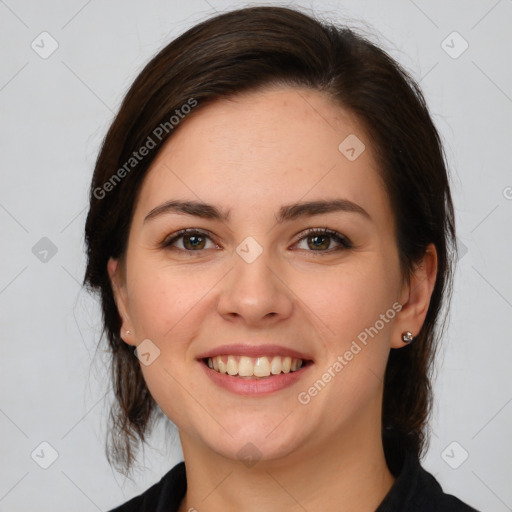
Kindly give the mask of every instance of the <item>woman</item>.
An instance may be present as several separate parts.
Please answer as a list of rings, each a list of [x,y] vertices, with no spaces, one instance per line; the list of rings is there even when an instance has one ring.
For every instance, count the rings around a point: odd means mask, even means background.
[[[154,56],[132,85],[105,139],[94,171],[86,229],[88,262],[84,283],[101,294],[105,330],[112,352],[112,375],[117,402],[113,410],[109,460],[127,472],[159,409],[178,427],[184,458],[150,489],[114,510],[119,511],[263,510],[410,511],[466,511],[475,510],[446,493],[418,462],[426,448],[431,396],[430,371],[441,328],[440,308],[449,299],[455,247],[454,213],[442,147],[419,87],[385,52],[346,28],[325,25],[297,11],[278,7],[251,7],[216,16],[190,29]]]

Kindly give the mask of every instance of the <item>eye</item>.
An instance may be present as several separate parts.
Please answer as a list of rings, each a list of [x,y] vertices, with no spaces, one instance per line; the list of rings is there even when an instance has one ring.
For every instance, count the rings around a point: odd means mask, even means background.
[[[331,252],[351,248],[352,244],[348,238],[336,231],[331,230],[327,228],[320,229],[316,228],[312,228],[303,233],[302,232],[302,237],[299,242],[305,241],[309,249],[312,249],[307,252]],[[331,243],[334,239],[339,246],[331,250]]]
[[[209,247],[205,247],[207,239],[211,241],[211,237],[209,233],[195,229],[183,229],[172,235],[162,243],[162,247],[175,248],[189,252],[196,252],[205,249]],[[178,240],[182,240],[182,247],[172,247]],[[214,244],[214,248],[218,248],[218,244]]]
[[[320,229],[316,228],[312,228],[302,233],[298,243],[306,242],[308,252],[332,253],[331,252],[352,248],[352,244],[348,238],[336,231],[326,228]],[[162,248],[177,249],[186,252],[198,252],[210,248],[220,248],[220,246],[212,241],[212,236],[209,232],[191,228],[178,231],[166,239],[162,244]],[[339,246],[331,249],[333,239]],[[182,246],[175,245],[179,240]],[[206,246],[209,240],[212,246]],[[302,246],[298,248],[305,250]]]

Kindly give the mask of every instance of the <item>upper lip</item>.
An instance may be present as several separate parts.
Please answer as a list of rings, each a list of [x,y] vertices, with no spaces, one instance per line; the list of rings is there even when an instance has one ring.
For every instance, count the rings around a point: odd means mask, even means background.
[[[198,359],[212,358],[221,355],[237,355],[250,357],[273,356],[287,356],[308,361],[312,360],[312,358],[306,354],[297,351],[293,349],[273,344],[254,345],[242,344],[233,344],[229,345],[224,345],[213,348],[197,356]]]

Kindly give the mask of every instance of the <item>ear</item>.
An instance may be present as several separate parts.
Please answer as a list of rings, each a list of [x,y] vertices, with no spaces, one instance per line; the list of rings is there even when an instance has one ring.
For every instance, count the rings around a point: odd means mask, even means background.
[[[399,302],[402,308],[398,314],[393,329],[391,343],[391,348],[400,348],[407,345],[402,340],[402,332],[409,331],[416,337],[420,331],[425,319],[429,306],[437,275],[437,252],[434,244],[429,244],[421,261],[415,265],[409,281],[405,283],[401,291]]]
[[[136,345],[135,340],[136,340],[133,326],[129,316],[128,299],[126,287],[125,272],[123,261],[118,259],[110,258],[107,264],[108,272],[117,308],[122,321],[120,336],[127,343],[131,345]]]

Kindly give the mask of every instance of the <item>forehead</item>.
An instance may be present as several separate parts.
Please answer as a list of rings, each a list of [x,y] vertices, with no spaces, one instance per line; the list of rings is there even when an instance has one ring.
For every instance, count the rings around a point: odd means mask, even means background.
[[[199,105],[193,113],[185,119],[154,160],[143,183],[137,207],[141,214],[174,197],[193,199],[217,204],[229,202],[235,211],[238,205],[259,209],[274,204],[322,197],[343,196],[353,201],[371,205],[370,210],[388,209],[387,198],[367,134],[355,116],[341,107],[325,94],[308,89],[284,87],[274,87],[237,95],[232,98],[218,100],[203,107]]]
[[[268,86],[262,89],[238,94],[233,97],[218,100],[201,108],[201,105],[190,115],[169,142],[168,146],[175,150],[197,143],[210,149],[216,148],[215,154],[209,154],[210,159],[228,157],[237,158],[237,162],[250,164],[256,161],[277,161],[287,158],[291,161],[305,158],[306,162],[313,158],[318,164],[320,152],[325,152],[324,160],[340,157],[338,147],[340,141],[350,134],[358,134],[361,139],[367,138],[354,115],[333,102],[327,95],[311,89],[276,86]],[[201,158],[205,152],[198,152],[195,157]],[[192,134],[201,139],[196,141],[191,140]]]

